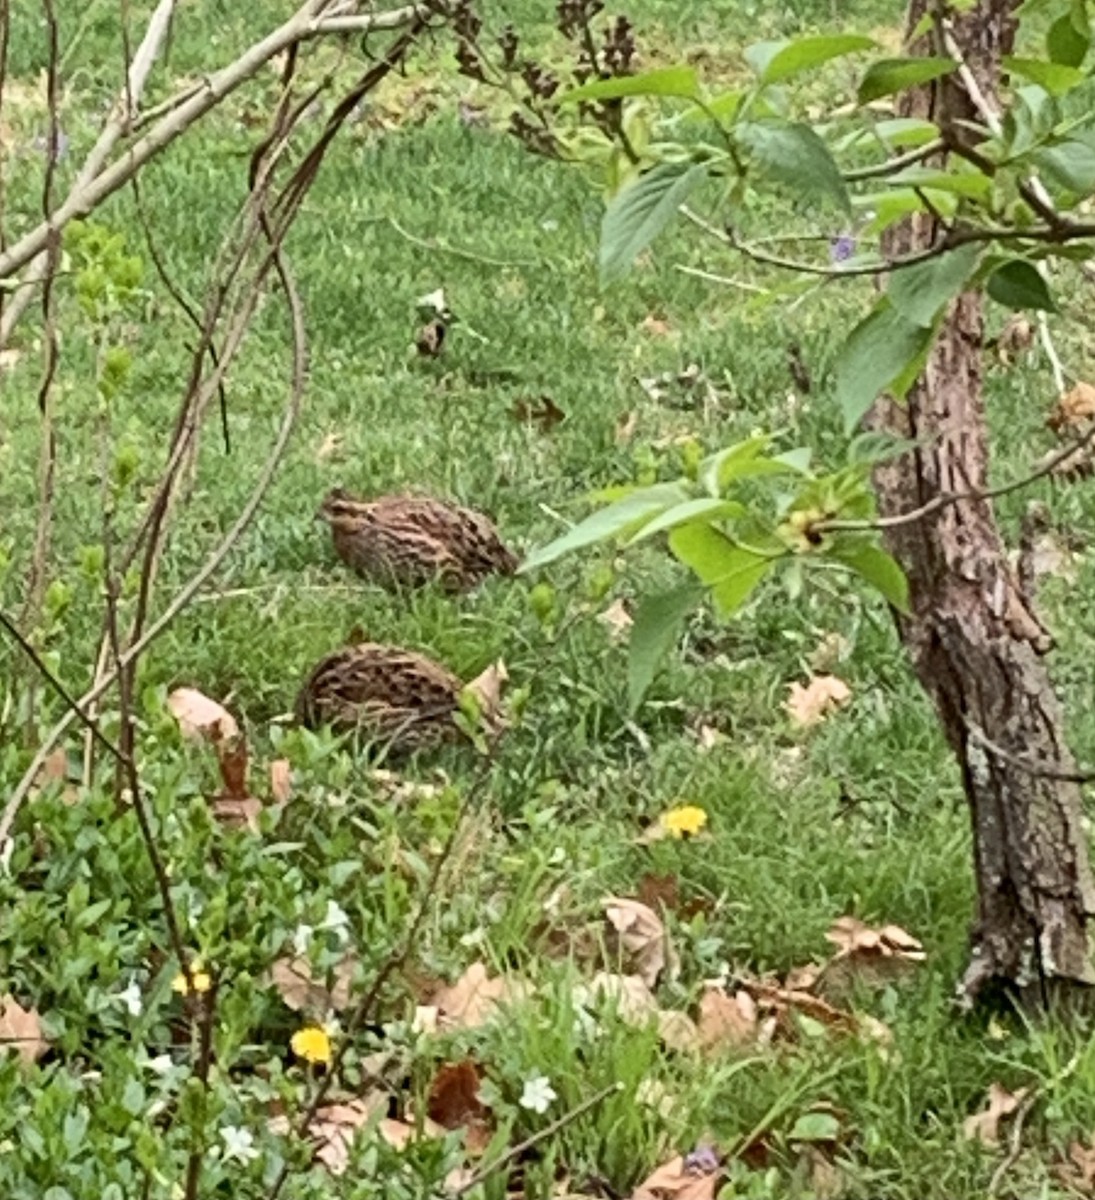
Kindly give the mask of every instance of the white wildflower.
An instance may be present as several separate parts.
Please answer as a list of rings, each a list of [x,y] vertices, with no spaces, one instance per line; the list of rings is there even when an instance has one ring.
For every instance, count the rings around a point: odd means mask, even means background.
[[[522,1094],[518,1102],[521,1107],[540,1114],[545,1113],[552,1102],[558,1098],[548,1078],[538,1075],[530,1078],[525,1081]]]
[[[348,942],[350,935],[350,919],[347,913],[333,900],[328,900],[326,914],[318,929],[329,930],[335,933],[341,943]]]
[[[234,1160],[244,1163],[254,1160],[260,1156],[260,1152],[254,1145],[254,1136],[250,1130],[242,1127],[226,1126],[219,1130],[220,1135],[225,1144],[223,1156],[225,1160]]]
[[[309,949],[314,931],[314,927],[306,924],[300,924],[293,933],[292,942],[295,955],[299,957],[305,955]]]
[[[131,1016],[137,1017],[141,1015],[143,1010],[143,1003],[140,988],[135,980],[131,980],[128,986],[121,991],[113,994],[112,999],[125,1007]]]

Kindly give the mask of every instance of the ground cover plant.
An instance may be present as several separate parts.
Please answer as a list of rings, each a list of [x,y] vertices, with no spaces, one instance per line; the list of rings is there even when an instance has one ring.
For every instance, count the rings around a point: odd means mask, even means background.
[[[493,91],[460,74],[452,38],[439,28],[353,106],[283,236],[288,282],[272,284],[228,376],[223,398],[210,387],[197,448],[184,464],[156,568],[149,620],[155,621],[248,504],[293,394],[301,409],[254,519],[137,666],[128,698],[103,697],[103,734],[140,765],[138,782],[74,723],[41,767],[4,838],[0,934],[0,1179],[10,1196],[716,1195],[1068,1195],[1090,1191],[1095,1072],[1085,1019],[953,1012],[974,894],[961,782],[877,595],[847,586],[768,591],[728,624],[698,610],[634,709],[627,663],[637,598],[680,581],[660,550],[597,549],[520,578],[496,577],[456,600],[437,587],[393,593],[358,580],[338,562],[315,510],[336,483],[366,494],[417,487],[486,509],[523,556],[586,514],[585,495],[624,479],[649,484],[687,474],[702,457],[764,429],[836,466],[848,442],[834,394],[840,344],[860,314],[861,293],[758,305],[773,276],[763,265],[718,262],[683,229],[671,229],[628,282],[603,288],[595,272],[604,180],[526,154]],[[275,125],[286,67],[280,59],[215,109],[60,243],[52,297],[38,290],[0,358],[0,604],[51,674],[78,696],[91,685],[103,640],[103,579],[115,578],[121,637],[133,619],[142,577],[116,564],[162,475],[165,450],[202,338],[171,290],[202,315],[224,231],[249,194],[251,157]],[[93,142],[152,5],[12,9],[0,119],[6,245],[37,225],[44,186],[63,196]],[[307,669],[350,637],[414,647],[481,685],[459,712],[473,744],[402,762],[366,757],[356,741],[295,727],[290,710]],[[649,68],[689,61],[729,88],[749,76],[741,49],[755,40],[853,29],[897,50],[902,16],[892,4],[736,6],[731,14],[651,1],[629,7]],[[1060,644],[1052,662],[1078,759],[1095,759],[1084,537],[1091,511],[1084,480],[1053,475],[998,505],[1013,541],[1030,495],[1046,501],[1056,527],[1038,534],[1041,612]],[[1045,423],[1059,397],[1043,351],[995,309],[987,388],[1000,478],[1015,478],[1058,442]],[[181,6],[141,107],[149,108],[239,54],[268,28],[256,14],[210,2]],[[65,705],[14,639],[3,640],[0,771],[6,805]],[[329,106],[301,116],[287,169],[297,168],[336,104],[401,35],[396,29],[351,45],[317,38],[300,51],[300,94],[331,76]],[[1073,386],[1089,377],[1080,291],[1060,296],[1052,334]],[[489,16],[491,30],[511,21],[547,61],[566,61],[552,6],[526,3]],[[43,399],[57,447],[48,551],[37,559]],[[292,390],[294,331],[284,298],[296,291],[307,329],[306,385]],[[855,91],[857,67],[835,61],[814,84],[818,105]],[[758,236],[778,236],[796,220],[795,204],[771,198],[756,216]],[[482,727],[503,675],[500,740]],[[56,21],[59,80],[50,121],[50,31]],[[826,236],[863,234],[837,214]],[[184,961],[166,921],[165,887]],[[733,276],[724,289],[694,272]]]

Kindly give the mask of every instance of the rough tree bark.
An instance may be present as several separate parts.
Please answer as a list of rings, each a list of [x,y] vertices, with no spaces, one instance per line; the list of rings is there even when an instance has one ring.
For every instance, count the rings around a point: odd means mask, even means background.
[[[1075,769],[1064,737],[1062,711],[1043,662],[1050,640],[1022,592],[1009,564],[991,501],[947,505],[928,519],[891,528],[889,546],[909,574],[912,614],[898,623],[919,679],[933,701],[960,766],[971,815],[978,898],[970,961],[962,983],[962,997],[970,1003],[987,989],[1004,988],[1045,1004],[1053,995],[1095,982],[1088,925],[1095,910],[1095,895],[1077,783],[1066,778]],[[881,512],[888,517],[914,509],[940,494],[983,489],[987,486],[988,445],[982,380],[983,326],[981,296],[968,292],[953,303],[924,373],[902,406],[880,400],[870,423],[917,440],[921,448],[877,471],[876,486]],[[970,12],[953,16],[952,36],[985,97],[996,97],[1002,59],[1014,41],[1014,0],[981,0]],[[958,74],[905,95],[901,114],[929,117],[957,136],[967,136],[954,122],[978,116]],[[888,237],[887,255],[904,254],[927,245],[935,238],[935,219],[923,215],[895,228]],[[910,31],[929,8],[929,0],[910,0]]]

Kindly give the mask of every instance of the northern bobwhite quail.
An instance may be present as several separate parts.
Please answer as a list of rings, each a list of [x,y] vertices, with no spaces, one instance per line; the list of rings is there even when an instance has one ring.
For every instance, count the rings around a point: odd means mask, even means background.
[[[437,579],[448,591],[470,590],[492,573],[513,574],[519,561],[504,544],[490,518],[471,509],[422,496],[388,495],[364,502],[338,487],[326,495],[317,516],[331,527],[333,544],[339,557],[358,574],[385,586],[416,587]]]
[[[312,671],[297,697],[296,720],[310,729],[328,724],[339,732],[360,730],[395,754],[438,747],[463,736],[453,720],[464,685],[450,670],[419,653],[401,648],[366,642],[342,648],[323,659]]]

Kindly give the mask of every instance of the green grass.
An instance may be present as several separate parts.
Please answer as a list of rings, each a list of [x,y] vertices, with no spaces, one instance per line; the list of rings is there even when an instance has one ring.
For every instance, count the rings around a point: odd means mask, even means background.
[[[476,802],[454,873],[412,950],[417,973],[453,980],[476,958],[533,980],[537,997],[504,1022],[423,1042],[407,1032],[418,989],[409,975],[384,995],[382,1024],[356,1040],[351,1073],[382,1044],[420,1103],[438,1063],[472,1054],[491,1080],[502,1138],[516,1141],[544,1122],[516,1104],[525,1078],[548,1075],[558,1095],[551,1117],[619,1078],[626,1089],[548,1141],[526,1171],[527,1196],[548,1196],[556,1166],[592,1195],[594,1179],[623,1196],[662,1160],[710,1135],[725,1149],[763,1126],[771,1167],[743,1174],[733,1195],[812,1195],[788,1131],[815,1102],[835,1105],[847,1135],[837,1155],[849,1197],[982,1196],[997,1159],[963,1141],[960,1127],[994,1080],[1044,1089],[1008,1186],[1021,1195],[1061,1195],[1048,1166],[1061,1146],[1095,1126],[1095,1055],[1084,1027],[988,1028],[951,1010],[972,908],[969,836],[956,772],[879,603],[867,596],[769,593],[728,627],[701,616],[689,629],[634,724],[627,717],[625,652],[593,617],[617,596],[633,597],[672,573],[656,550],[624,561],[599,551],[553,566],[557,616],[545,624],[529,604],[530,579],[492,581],[473,596],[389,595],[348,578],[312,515],[326,488],[422,487],[489,509],[521,550],[547,541],[591,489],[648,472],[674,476],[683,435],[712,449],[767,426],[836,460],[843,444],[829,395],[834,352],[866,293],[762,310],[674,269],[680,261],[755,280],[680,230],[629,283],[602,292],[593,271],[601,200],[577,173],[530,158],[502,134],[460,126],[450,101],[467,90],[436,53],[414,68],[441,92],[439,113],[384,133],[360,121],[338,141],[287,245],[309,316],[308,398],[288,456],[258,517],[219,574],[144,660],[140,681],[141,763],[188,943],[226,974],[210,1109],[200,1120],[186,1104],[167,1133],[148,1117],[150,1105],[179,1103],[184,1070],[160,1078],[135,1062],[169,1052],[187,1062],[160,903],[132,812],[114,811],[108,764],[76,806],[48,791],[21,812],[10,870],[0,876],[0,990],[43,1013],[55,1049],[29,1073],[0,1058],[0,1176],[10,1197],[138,1195],[147,1168],[157,1195],[171,1195],[192,1127],[249,1126],[267,1149],[266,1161],[224,1172],[210,1159],[210,1193],[257,1197],[278,1149],[261,1134],[273,1100],[298,1105],[306,1079],[287,1051],[297,1019],[262,978],[299,923],[319,924],[330,899],[348,912],[364,985],[403,935],[413,903],[476,770],[472,755],[445,756],[449,783],[429,800],[391,801],[351,747],[283,725],[305,671],[352,630],[428,651],[468,678],[499,657],[527,699]],[[808,1035],[790,1048],[701,1064],[609,1016],[593,1039],[576,1011],[574,988],[596,968],[583,953],[562,959],[547,932],[597,927],[605,894],[632,895],[650,873],[676,875],[682,898],[706,901],[703,913],[669,919],[683,971],[658,991],[665,1007],[687,1007],[719,972],[781,972],[826,954],[825,930],[843,913],[900,924],[924,940],[930,958],[908,983],[856,999],[893,1029],[892,1046]],[[44,642],[56,671],[75,692],[88,683],[99,625],[100,579],[80,564],[100,537],[100,436],[90,324],[62,289],[63,346],[57,394],[60,474],[52,572],[71,589]],[[156,588],[160,605],[199,567],[252,488],[287,397],[288,331],[276,297],[263,310],[227,389],[232,454],[208,425],[191,494],[177,512]],[[271,98],[271,75],[149,168],[141,189],[162,256],[187,295],[201,297],[222,230],[244,194],[246,160],[257,135],[239,115]],[[149,270],[144,301],[124,332],[136,371],[111,413],[112,437],[133,447],[140,465],[118,513],[124,529],[156,480],[193,333]],[[180,683],[222,699],[247,728],[256,779],[275,756],[293,763],[294,800],[256,839],[215,827],[203,799],[218,787],[209,754],[182,744],[162,701]],[[32,317],[19,334],[17,366],[0,378],[1,603],[18,611],[33,530],[40,328]],[[631,13],[663,46],[723,45],[727,64],[744,40],[830,25],[828,4],[744,5],[715,20],[708,5],[643,0]],[[112,93],[119,54],[114,6],[93,4],[68,57],[65,183],[93,135],[98,102]],[[1095,759],[1088,564],[1071,590],[1047,584],[1048,616],[1062,643],[1054,662],[1078,755]],[[426,1142],[404,1160],[374,1143],[357,1170],[335,1182],[320,1170],[296,1176],[291,1196],[425,1195],[455,1160]],[[1000,479],[1019,473],[1044,434],[1049,377],[1032,366],[989,377]],[[780,706],[824,634],[837,631],[851,646],[836,670],[853,688],[852,704],[808,737],[793,732]],[[182,9],[169,74],[192,74],[246,43],[251,14],[211,0]],[[0,649],[0,796],[14,786],[30,758],[24,670],[7,642]],[[30,147],[42,118],[32,107],[11,115],[20,142],[8,181],[9,239],[36,219],[42,157]],[[436,362],[414,356],[415,299],[441,285],[464,323]],[[693,363],[712,381],[721,403],[710,413],[650,400],[638,380]],[[635,843],[648,822],[682,799],[708,811],[711,835],[702,841]],[[1087,528],[1094,511],[1085,485],[1044,484],[1040,490],[1069,526]],[[19,10],[11,71],[23,80],[44,66],[40,29]],[[550,394],[568,419],[549,435],[512,419],[515,401]],[[816,385],[807,401],[790,407],[786,343],[799,340]],[[144,254],[128,193],[96,213]],[[862,2],[844,20],[866,28],[896,20],[896,5]],[[675,1099],[669,1116],[634,1100],[640,1080],[658,1080]],[[550,5],[506,5],[518,26],[546,29]],[[110,998],[136,978],[146,1001],[139,1018]],[[61,706],[39,690],[34,722],[44,728]],[[713,725],[725,739],[705,753],[690,730]],[[617,421],[637,412],[634,440],[617,445]],[[1084,374],[1084,346],[1064,335],[1069,361]],[[668,338],[643,331],[649,313],[669,321]],[[76,6],[60,5],[67,37],[81,25]],[[1011,529],[1026,498],[1010,498],[1002,508]],[[408,773],[430,780],[434,763],[416,762]],[[320,966],[339,954],[328,936]]]

